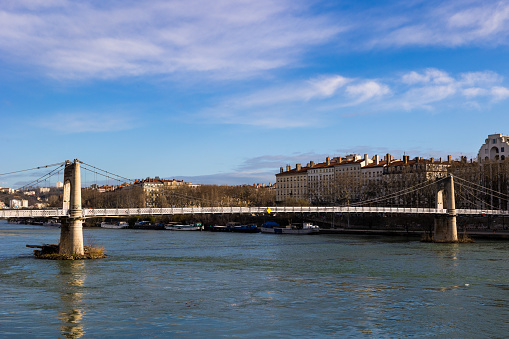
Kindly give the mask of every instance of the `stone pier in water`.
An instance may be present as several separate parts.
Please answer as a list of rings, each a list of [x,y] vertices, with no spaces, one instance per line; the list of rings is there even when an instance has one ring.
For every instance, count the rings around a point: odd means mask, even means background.
[[[434,222],[434,242],[458,242],[456,219],[456,215],[454,191],[454,183],[453,176],[451,175],[438,185],[441,185],[437,188],[436,205],[436,209],[447,209],[447,215],[436,215]]]
[[[59,254],[64,255],[84,255],[83,234],[82,224],[83,220],[82,214],[81,191],[81,181],[80,164],[78,159],[75,159],[74,162],[68,161],[66,163],[64,173],[64,184],[63,209],[69,209],[69,217],[63,217],[61,221],[61,231],[59,249]]]

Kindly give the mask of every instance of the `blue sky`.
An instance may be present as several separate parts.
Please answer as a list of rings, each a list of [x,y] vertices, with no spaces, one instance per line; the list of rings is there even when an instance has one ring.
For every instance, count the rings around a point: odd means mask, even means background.
[[[202,183],[229,184],[272,182],[281,165],[323,161],[326,156],[340,156],[351,153],[386,154],[430,157],[461,156],[474,157],[489,133],[509,134],[509,3],[504,1],[416,1],[302,1],[298,0],[132,1],[2,0],[0,7],[0,173],[76,159],[128,178],[163,177]],[[0,187],[16,187],[30,179],[21,176],[1,176]]]

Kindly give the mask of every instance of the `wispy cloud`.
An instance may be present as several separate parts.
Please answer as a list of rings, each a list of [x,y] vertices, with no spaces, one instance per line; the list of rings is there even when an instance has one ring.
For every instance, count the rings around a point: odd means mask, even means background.
[[[91,1],[79,1],[54,0],[50,1],[8,1],[0,8],[0,50],[4,58],[40,66],[53,76],[59,78],[109,78],[153,74],[165,74],[177,72],[210,72],[216,76],[241,77],[258,72],[287,66],[299,60],[299,55],[308,48],[327,42],[342,30],[324,15],[307,14],[305,2],[284,0],[235,1],[231,0],[210,1],[188,0],[98,3]]]
[[[503,86],[503,77],[493,71],[463,73],[456,75],[438,69],[430,68],[383,79],[346,78],[340,75],[319,76],[309,80],[275,86],[231,98],[225,98],[223,102],[199,113],[204,122],[247,125],[275,128],[291,128],[327,125],[330,116],[337,115],[345,118],[371,114],[384,114],[384,112],[425,110],[440,113],[442,106],[446,103],[473,108],[488,107],[493,104],[509,98],[509,89]]]
[[[83,112],[79,113],[61,113],[42,118],[37,122],[38,126],[58,132],[67,134],[91,132],[112,132],[132,129],[134,126],[133,119],[129,115],[123,114],[102,113],[90,112]]]
[[[444,71],[431,68],[420,72],[414,71],[405,74],[400,78],[399,94],[392,104],[393,107],[401,107],[407,110],[412,110],[421,108],[435,110],[438,108],[440,103],[446,100],[456,100],[460,102],[465,99],[483,98],[489,100],[481,104],[487,106],[495,102],[503,100],[508,97],[508,89],[500,85],[504,79],[501,76],[491,71],[481,72],[470,72],[464,73],[454,76]],[[480,107],[481,103],[472,103],[468,104],[473,107]]]
[[[387,6],[380,10],[387,15],[380,15],[373,19],[370,29],[374,33],[366,39],[366,45],[371,47],[406,46],[437,46],[454,47],[470,45],[482,45],[486,46],[507,45],[509,34],[509,4],[504,1],[495,0],[477,1],[468,0],[464,1],[449,0],[440,2],[426,2],[418,1],[413,4],[407,2],[393,6]]]

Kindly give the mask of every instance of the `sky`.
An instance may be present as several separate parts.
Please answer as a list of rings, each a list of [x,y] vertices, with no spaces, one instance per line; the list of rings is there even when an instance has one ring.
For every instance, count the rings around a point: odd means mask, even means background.
[[[0,174],[76,159],[130,179],[154,177],[183,180],[203,184],[246,184],[274,182],[280,166],[322,162],[329,157],[356,154],[435,157],[474,158],[489,134],[509,134],[509,2],[485,0],[324,1],[278,0],[101,0],[1,0],[0,9]],[[18,188],[43,172],[0,176],[0,186]]]

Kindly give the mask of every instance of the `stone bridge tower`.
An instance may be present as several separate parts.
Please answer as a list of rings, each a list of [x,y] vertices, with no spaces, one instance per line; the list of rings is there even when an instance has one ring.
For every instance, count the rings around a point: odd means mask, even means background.
[[[64,173],[64,183],[63,206],[64,211],[69,210],[69,217],[62,217],[61,226],[61,231],[59,249],[59,254],[72,255],[84,255],[82,220],[81,183],[80,162],[76,158],[74,162],[66,161]]]
[[[453,176],[449,175],[447,178],[439,183],[437,188],[436,205],[436,209],[447,209],[447,215],[436,215],[434,223],[434,242],[458,242],[456,219],[455,199],[454,192],[454,183]]]

